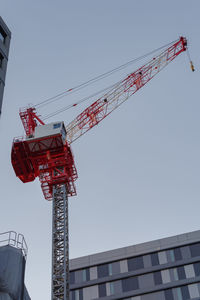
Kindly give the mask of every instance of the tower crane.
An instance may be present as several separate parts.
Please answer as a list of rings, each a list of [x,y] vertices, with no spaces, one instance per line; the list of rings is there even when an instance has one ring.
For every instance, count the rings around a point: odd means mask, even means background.
[[[22,109],[19,114],[25,130],[26,136],[21,138],[15,138],[12,145],[11,158],[13,168],[17,177],[24,183],[33,181],[38,176],[45,199],[52,200],[53,205],[52,230],[52,300],[69,300],[69,252],[68,229],[68,196],[72,196],[76,195],[76,188],[74,183],[78,176],[71,148],[72,143],[100,122],[130,97],[140,89],[172,61],[180,54],[187,50],[187,39],[181,36],[177,41],[172,44],[166,49],[147,63],[132,73],[112,87],[113,88],[89,106],[70,123],[65,127],[64,122],[56,122],[45,124],[38,115],[34,106]]]

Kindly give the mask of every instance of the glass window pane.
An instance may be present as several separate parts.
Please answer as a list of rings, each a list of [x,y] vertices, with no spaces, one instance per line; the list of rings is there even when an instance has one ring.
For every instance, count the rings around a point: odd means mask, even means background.
[[[108,264],[108,269],[109,275],[110,277],[113,273],[112,270],[112,264],[110,264],[112,263]]]
[[[82,270],[82,277],[83,281],[86,281],[86,270],[84,270],[86,269]]]
[[[75,300],[79,300],[79,290],[75,290]]]
[[[121,294],[122,292],[122,281],[121,280],[117,280],[113,282],[114,286],[115,295],[116,294]]]
[[[182,288],[181,286],[181,291],[183,300],[187,300],[190,299],[189,290],[188,291],[188,286],[183,286]]]
[[[122,281],[122,288],[123,292],[125,292],[138,289],[139,288],[138,279],[137,277],[132,277],[124,279]]]
[[[98,288],[99,292],[99,297],[105,297],[106,295],[106,284],[99,284]]]
[[[89,281],[90,279],[90,272],[88,267],[86,270],[86,281]]]
[[[192,266],[194,266],[195,275],[197,276],[200,276],[200,263],[198,263],[200,262],[196,263]]]
[[[200,256],[200,243],[198,243],[196,244],[190,245],[190,250],[192,258],[193,257]]]
[[[173,294],[171,289],[167,290],[164,291],[165,297],[166,300],[174,300]]]
[[[175,269],[172,269],[174,276],[175,281],[178,280],[179,280],[178,275],[177,268],[173,268]]]
[[[97,266],[97,268],[98,278],[102,278],[108,276],[109,276],[108,265],[109,264],[103,264],[105,265],[101,265]]]
[[[75,291],[71,291],[71,298],[69,299],[75,300]]]
[[[159,265],[158,253],[153,253],[152,255],[151,253],[151,258],[152,266]]]
[[[169,250],[170,258],[173,263],[175,260],[174,250],[172,249],[173,250]]]
[[[71,271],[70,274],[70,284],[74,284],[75,282],[75,271]]]
[[[113,282],[110,282],[110,293],[112,296],[115,292],[114,291],[114,286]]]
[[[83,300],[83,289],[80,289],[79,292],[79,300]]]
[[[128,259],[128,271],[132,271],[144,268],[143,258],[142,256],[140,257],[136,257]]]
[[[183,265],[182,267],[178,267],[177,269],[178,275],[179,280],[187,278],[186,277],[185,271]]]
[[[154,272],[153,274],[155,286],[156,285],[162,284],[162,280],[161,273],[159,270],[158,272]]]
[[[180,248],[175,248],[174,251],[175,260],[178,261],[178,260],[182,260],[182,256]]]
[[[177,295],[178,300],[183,300],[181,290],[180,288],[178,288],[174,289],[174,290]]]

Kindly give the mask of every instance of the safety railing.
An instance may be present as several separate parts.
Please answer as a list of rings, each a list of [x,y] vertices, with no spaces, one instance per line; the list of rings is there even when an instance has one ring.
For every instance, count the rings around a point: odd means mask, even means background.
[[[0,233],[0,247],[3,246],[9,245],[18,249],[21,249],[24,257],[27,258],[28,249],[24,236],[21,234],[20,233],[18,234],[14,231],[7,231],[9,232]]]

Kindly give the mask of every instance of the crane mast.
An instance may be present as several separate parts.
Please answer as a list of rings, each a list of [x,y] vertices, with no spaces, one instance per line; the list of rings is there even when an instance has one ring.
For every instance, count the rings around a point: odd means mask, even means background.
[[[52,210],[52,291],[51,300],[69,300],[69,245],[68,222],[68,196],[72,196],[76,195],[75,181],[78,177],[70,144],[96,125],[141,88],[157,74],[180,54],[187,49],[187,43],[186,38],[180,36],[180,39],[160,54],[118,83],[106,94],[100,98],[87,108],[80,114],[70,124],[65,127],[63,122],[54,122],[46,125],[37,114],[34,107],[30,107],[20,110],[20,117],[26,133],[26,137],[19,138],[15,138],[12,146],[11,157],[13,168],[17,177],[24,183],[33,181],[37,177],[39,178],[45,199],[53,201]]]

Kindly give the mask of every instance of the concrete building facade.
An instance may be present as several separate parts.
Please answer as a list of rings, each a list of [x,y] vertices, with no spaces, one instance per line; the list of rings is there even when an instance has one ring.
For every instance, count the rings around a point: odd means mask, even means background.
[[[200,300],[200,231],[188,233],[123,248],[73,259],[70,262],[70,300],[90,300],[94,299],[107,300],[114,300],[118,299],[125,300],[186,300],[191,299],[196,300]]]
[[[7,26],[1,17],[0,18],[0,113],[1,115],[2,107],[3,97],[5,82],[6,74],[8,59],[10,45],[11,33]]]

